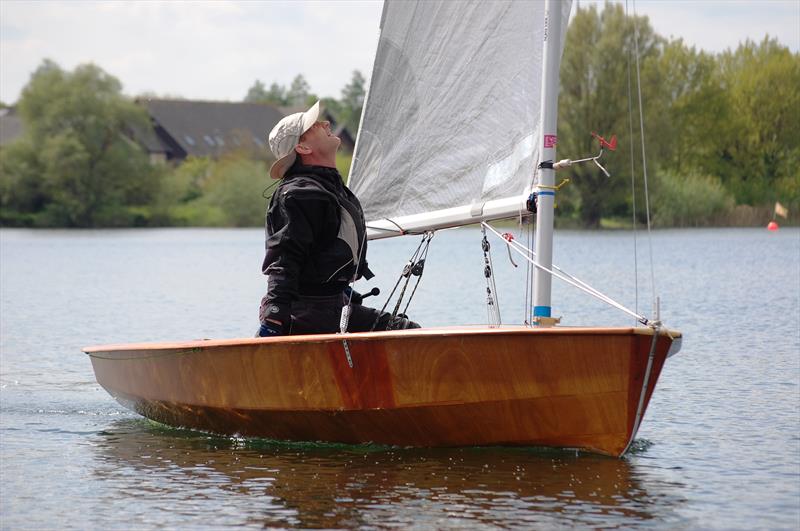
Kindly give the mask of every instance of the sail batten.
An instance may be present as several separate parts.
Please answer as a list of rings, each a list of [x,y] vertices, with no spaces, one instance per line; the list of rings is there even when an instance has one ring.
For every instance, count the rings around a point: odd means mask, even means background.
[[[361,201],[367,219],[395,219],[420,216],[438,220],[440,211],[466,208],[467,215],[453,223],[466,224],[481,221],[471,214],[473,207],[498,201],[516,205],[499,217],[514,216],[531,185],[538,159],[543,28],[543,2],[482,1],[468,2],[398,2],[386,0],[377,54],[363,113],[349,184]]]

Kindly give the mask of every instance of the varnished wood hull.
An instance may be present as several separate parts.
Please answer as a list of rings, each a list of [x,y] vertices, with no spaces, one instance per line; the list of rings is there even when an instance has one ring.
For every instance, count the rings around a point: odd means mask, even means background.
[[[636,432],[667,356],[677,349],[680,333],[659,334],[651,356],[652,330],[637,328],[451,328],[340,335],[324,335],[161,344],[116,345],[87,348],[98,382],[123,405],[161,423],[219,433],[287,440],[356,443],[370,442],[407,446],[534,445],[577,448],[617,456],[623,454]],[[346,336],[353,364],[349,366],[343,343]]]

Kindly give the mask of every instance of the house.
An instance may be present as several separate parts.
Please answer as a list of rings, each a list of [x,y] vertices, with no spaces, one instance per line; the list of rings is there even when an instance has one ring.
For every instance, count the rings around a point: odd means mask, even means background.
[[[231,151],[244,150],[270,157],[266,138],[269,132],[284,116],[299,111],[294,109],[280,109],[271,105],[254,103],[154,99],[149,98],[136,100],[146,108],[150,116],[153,130],[135,135],[148,152],[152,162],[181,161],[189,156],[202,157],[217,157]],[[327,111],[324,118],[331,121],[334,130],[341,135],[343,150],[351,152],[354,146],[353,136],[345,129],[336,127],[335,120]]]
[[[246,151],[257,157],[271,158],[266,137],[277,122],[288,114],[304,111],[305,108],[279,108],[268,104],[139,98],[135,101],[147,110],[153,129],[134,131],[132,136],[146,149],[152,163],[172,162],[178,163],[190,156],[215,158],[231,151]],[[22,135],[24,125],[15,107],[0,109],[0,148],[6,146]],[[323,119],[330,121],[335,134],[342,139],[342,151],[352,153],[355,143],[353,135],[344,127],[337,124],[336,119],[327,110],[323,109]]]
[[[0,109],[0,148],[4,147],[11,143],[23,134],[23,124],[21,119],[14,107]]]
[[[148,152],[152,161],[180,161],[190,156],[201,157],[217,157],[227,152],[238,150],[266,150],[266,133],[284,116],[273,106],[247,103],[154,99],[148,98],[135,100],[146,108],[154,130],[135,135]]]

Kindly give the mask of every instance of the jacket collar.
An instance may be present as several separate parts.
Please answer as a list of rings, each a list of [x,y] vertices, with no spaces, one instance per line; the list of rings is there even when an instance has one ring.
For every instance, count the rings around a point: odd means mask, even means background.
[[[301,165],[298,158],[298,162],[293,165],[286,173],[286,177],[290,177],[294,175],[311,175],[321,179],[334,181],[341,184],[343,182],[339,171],[335,168],[312,165]]]

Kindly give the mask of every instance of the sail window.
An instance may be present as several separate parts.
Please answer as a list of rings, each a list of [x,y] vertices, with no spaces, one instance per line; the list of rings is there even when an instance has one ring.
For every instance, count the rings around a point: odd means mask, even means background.
[[[515,177],[523,162],[531,157],[534,151],[534,138],[536,133],[532,133],[524,138],[514,146],[511,152],[505,156],[499,157],[489,164],[485,176],[482,191],[483,195]]]

